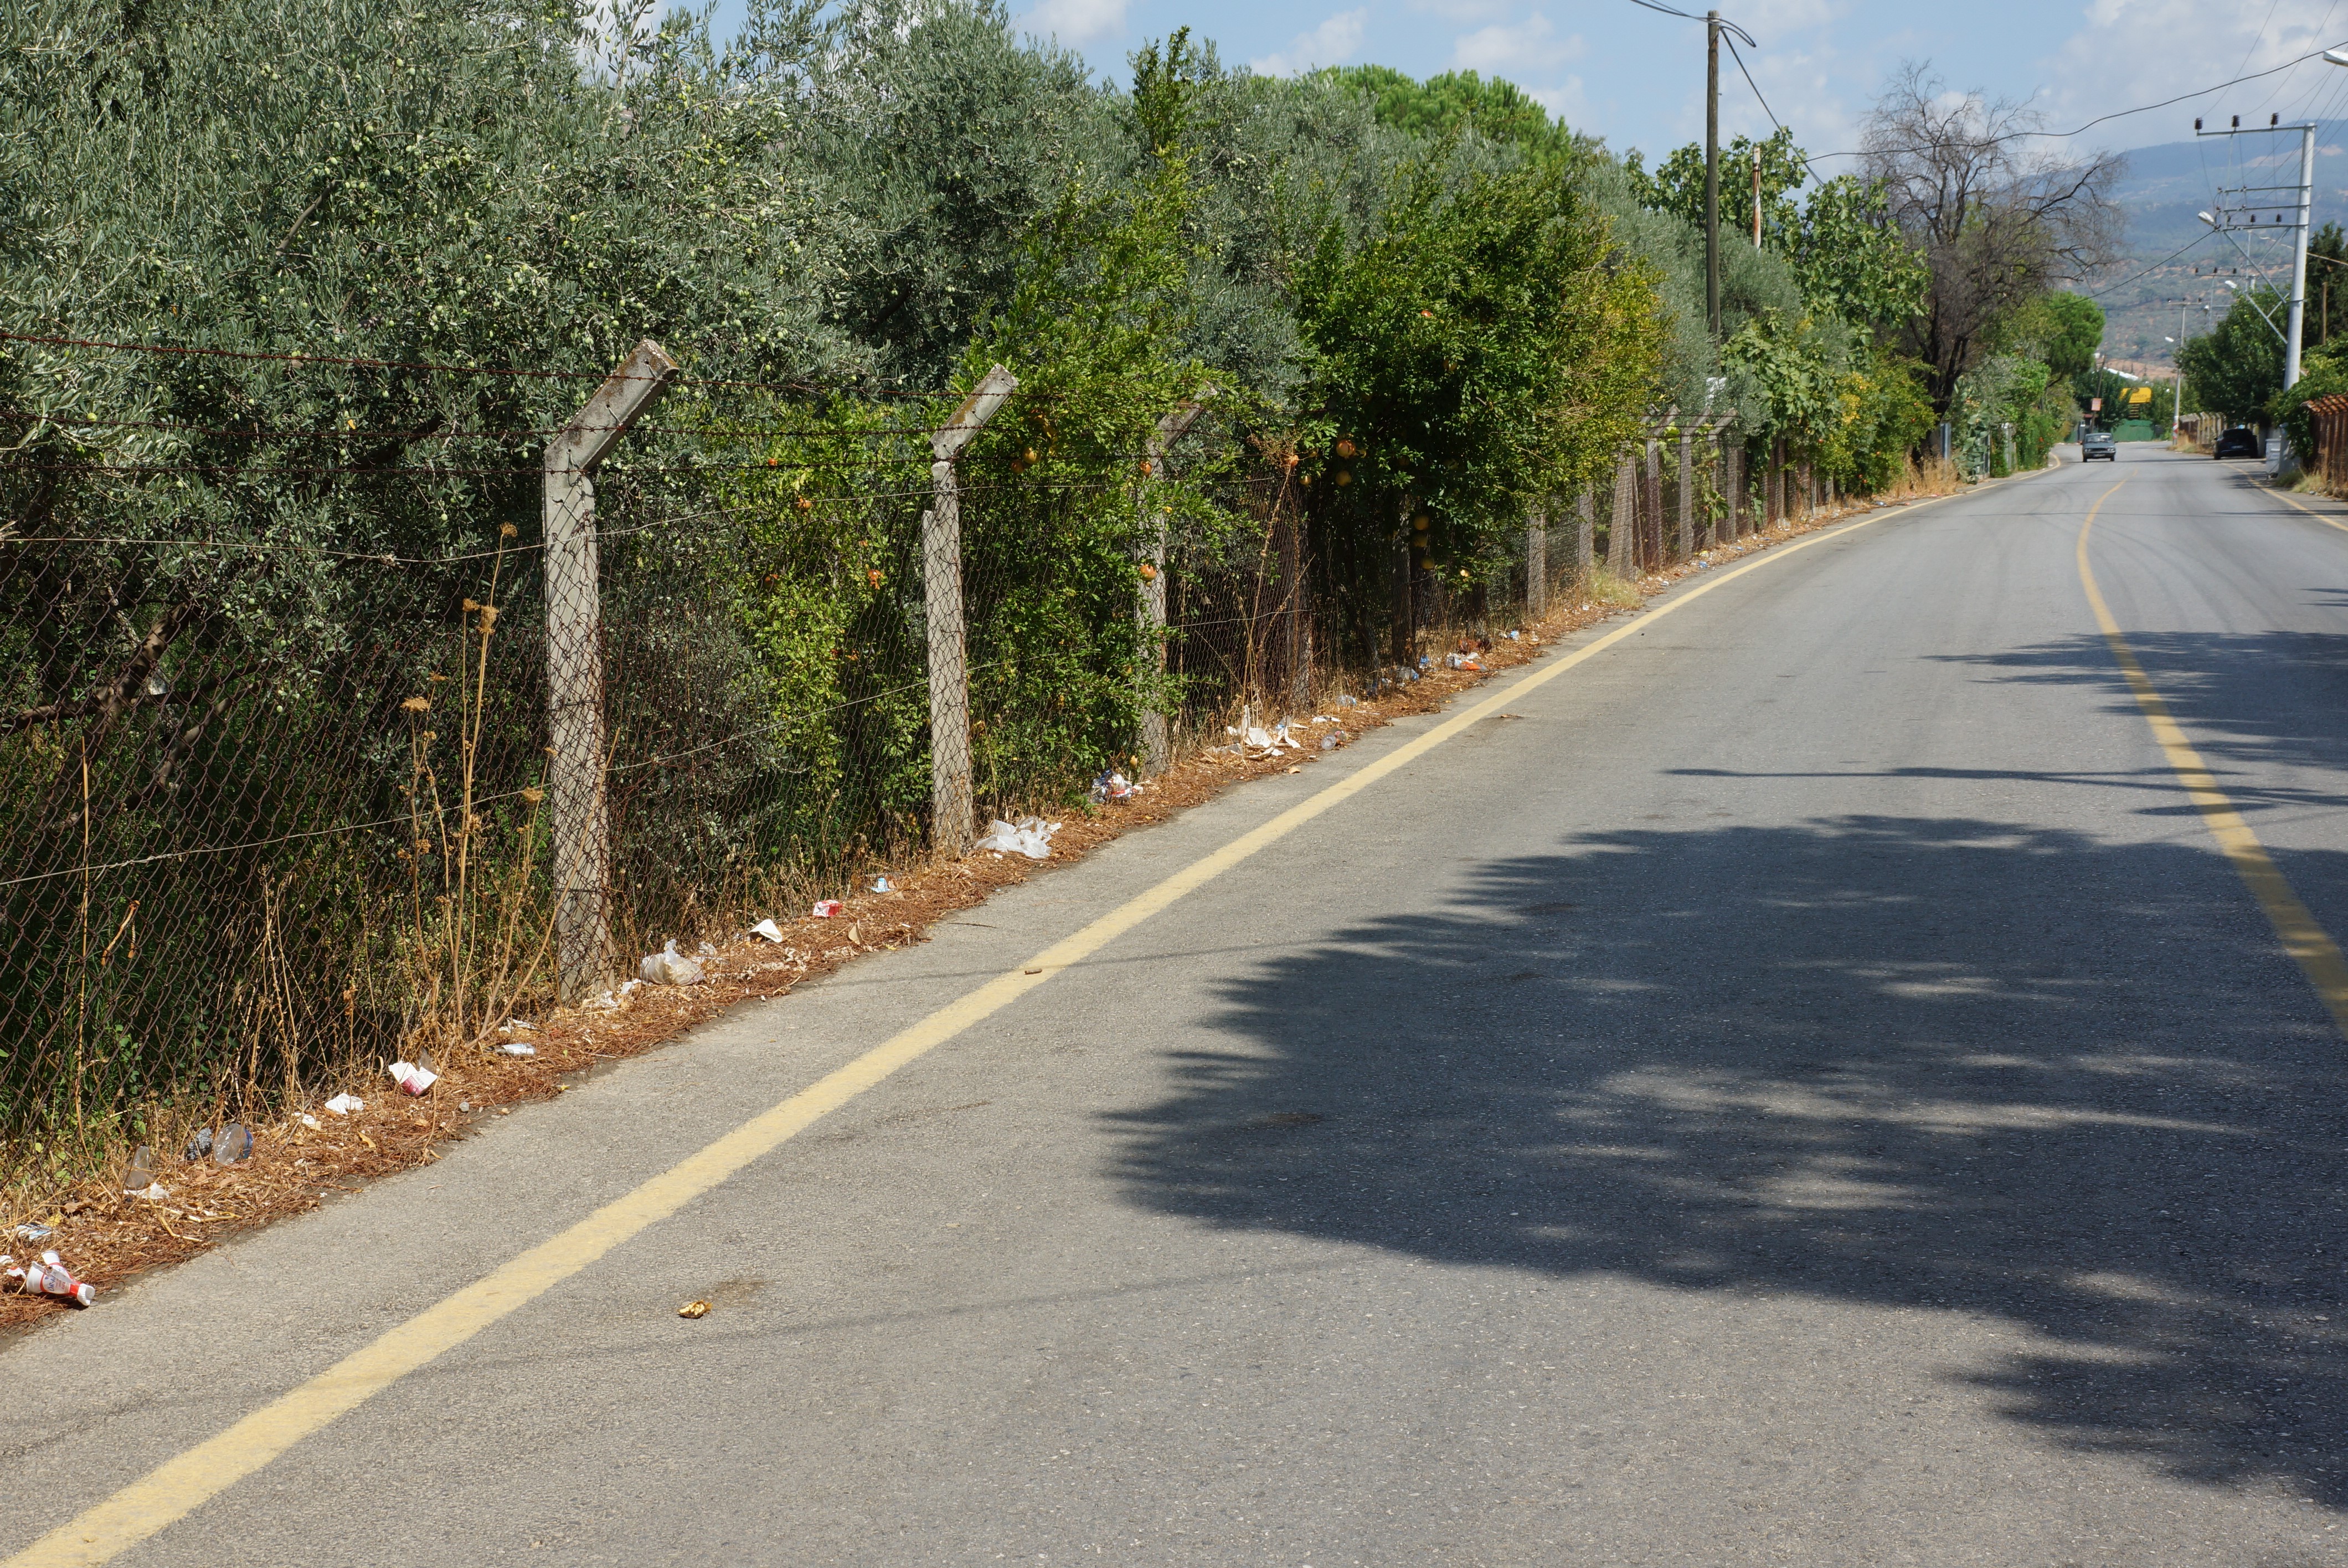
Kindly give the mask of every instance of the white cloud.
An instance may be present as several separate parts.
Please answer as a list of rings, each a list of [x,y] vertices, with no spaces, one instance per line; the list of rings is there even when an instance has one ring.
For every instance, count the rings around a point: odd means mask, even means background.
[[[1332,15],[1309,33],[1297,35],[1285,49],[1249,62],[1251,71],[1265,76],[1290,76],[1323,67],[1344,63],[1360,51],[1366,33],[1367,9],[1364,7]]]
[[[1412,0],[1412,9],[1431,14],[1456,24],[1463,24],[1497,19],[1506,15],[1509,8],[1508,0]]]
[[[2066,128],[2096,117],[2208,87],[2217,82],[2273,67],[2340,41],[2339,35],[2320,33],[2331,12],[2314,7],[2281,7],[2270,19],[2261,7],[2210,6],[2199,0],[2094,0],[2085,12],[2085,23],[2043,65],[2050,78],[2038,99],[2055,128]],[[2271,113],[2289,121],[2318,113],[2330,117],[2341,114],[2348,72],[2311,59],[2279,74],[2093,128],[2083,139],[2092,145],[2124,148],[2191,139],[2192,118],[2240,115],[2246,124],[2264,125]]]
[[[1056,38],[1065,45],[1079,45],[1117,36],[1125,32],[1128,0],[1043,0],[1017,20],[1019,27],[1036,36]]]
[[[1518,24],[1496,24],[1456,38],[1453,60],[1454,67],[1505,76],[1513,81],[1525,73],[1544,73],[1583,54],[1583,42],[1579,35],[1558,36],[1548,17],[1537,12]]]

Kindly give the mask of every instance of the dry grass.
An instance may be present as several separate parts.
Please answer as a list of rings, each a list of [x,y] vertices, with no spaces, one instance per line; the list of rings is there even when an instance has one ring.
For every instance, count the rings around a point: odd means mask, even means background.
[[[365,1109],[345,1119],[322,1109],[332,1088],[308,1095],[305,1111],[256,1128],[252,1157],[228,1168],[177,1157],[194,1124],[152,1128],[161,1200],[130,1196],[119,1189],[130,1150],[120,1149],[108,1175],[36,1202],[17,1194],[0,1223],[52,1226],[50,1237],[0,1239],[0,1249],[20,1255],[56,1247],[77,1275],[109,1291],[144,1270],[180,1262],[255,1226],[309,1210],[374,1178],[434,1163],[445,1144],[472,1133],[520,1104],[555,1098],[595,1067],[640,1054],[745,1000],[778,998],[862,956],[924,940],[932,924],[1003,889],[1077,860],[1103,843],[1212,798],[1244,780],[1309,768],[1328,753],[1307,750],[1254,758],[1211,747],[1191,752],[1138,795],[1066,816],[1046,863],[983,851],[960,860],[927,860],[887,871],[895,891],[850,895],[838,918],[777,915],[784,943],[746,938],[725,947],[707,966],[708,979],[695,988],[640,987],[619,1010],[561,1009],[544,1015],[526,1036],[538,1053],[524,1060],[466,1049],[451,1052],[429,1093],[411,1099],[379,1072],[340,1086],[366,1100]],[[1535,658],[1549,642],[1614,616],[1675,581],[1873,508],[1859,502],[1776,526],[1627,585],[1611,578],[1558,595],[1564,603],[1518,642],[1494,639],[1476,671],[1432,668],[1424,678],[1378,700],[1323,709],[1333,723],[1304,731],[1345,745],[1397,718],[1436,711],[1464,690]],[[68,1308],[50,1297],[0,1296],[0,1330],[25,1327]]]

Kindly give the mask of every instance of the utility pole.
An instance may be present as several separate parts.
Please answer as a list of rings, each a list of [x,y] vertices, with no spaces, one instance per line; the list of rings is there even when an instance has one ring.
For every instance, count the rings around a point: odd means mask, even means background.
[[[1751,163],[1752,192],[1753,241],[1756,250],[1760,249],[1762,242],[1761,191],[1761,174],[1759,150],[1757,145],[1753,151]]]
[[[2273,114],[2267,128],[2241,128],[2239,116],[2232,117],[2229,128],[2205,131],[2199,119],[2195,122],[2196,138],[2299,132],[2302,140],[2300,178],[2296,185],[2250,186],[2220,190],[2210,212],[2200,215],[2210,227],[2230,236],[2235,231],[2271,233],[2289,225],[2293,231],[2293,270],[2284,343],[2286,354],[2283,384],[2287,389],[2300,379],[2312,205],[2315,123],[2308,122],[2284,127]],[[2281,201],[2258,199],[2285,196],[2292,197],[2290,224],[2277,209]],[[2258,222],[2261,210],[2271,214],[2268,223]]]
[[[1718,134],[1720,22],[1718,10],[1707,12],[1706,140],[1705,174],[1705,241],[1707,314],[1710,331],[1715,341],[1722,335],[1722,321],[1720,302]]]

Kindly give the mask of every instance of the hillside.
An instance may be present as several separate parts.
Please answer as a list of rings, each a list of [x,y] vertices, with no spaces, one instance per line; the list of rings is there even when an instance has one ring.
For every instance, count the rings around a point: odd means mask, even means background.
[[[2165,366],[2173,363],[2173,348],[2165,339],[2178,334],[2181,300],[2196,302],[2186,307],[2188,336],[2197,334],[2216,318],[2198,302],[2207,298],[2217,313],[2223,311],[2221,277],[2252,278],[2263,268],[2278,284],[2288,282],[2291,256],[2289,243],[2240,235],[2240,250],[2200,223],[2195,214],[2209,207],[2218,188],[2295,182],[2298,138],[2287,134],[2270,138],[2199,138],[2129,150],[2127,173],[2115,192],[2128,219],[2125,260],[2094,285],[2109,317],[2104,344],[2106,354]],[[2348,140],[2342,122],[2325,122],[2318,136],[2314,221],[2348,220]]]

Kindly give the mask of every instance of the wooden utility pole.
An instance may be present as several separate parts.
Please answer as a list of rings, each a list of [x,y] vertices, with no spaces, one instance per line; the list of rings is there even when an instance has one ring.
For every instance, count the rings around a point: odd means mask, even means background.
[[[1716,9],[1707,13],[1705,194],[1704,216],[1707,316],[1711,334],[1716,342],[1722,334],[1719,254],[1719,198],[1718,140],[1720,16]]]
[[[1139,488],[1139,532],[1151,542],[1148,570],[1144,573],[1138,615],[1148,668],[1151,673],[1142,715],[1143,748],[1146,767],[1151,775],[1162,773],[1171,761],[1167,714],[1157,704],[1165,672],[1166,576],[1168,537],[1163,508],[1151,516],[1152,490],[1147,483]],[[1159,477],[1169,451],[1198,417],[1217,389],[1210,384],[1195,399],[1183,401],[1161,418],[1146,446],[1150,477]]]
[[[542,533],[550,732],[550,758],[558,999],[567,1004],[581,999],[606,968],[609,945],[609,857],[598,547],[594,526],[593,471],[634,420],[654,405],[679,368],[660,345],[644,339],[548,445],[542,460]]]
[[[935,848],[953,856],[968,854],[975,845],[965,628],[961,574],[959,495],[953,462],[1017,387],[1017,379],[998,364],[993,367],[946,423],[932,434],[933,506],[922,519],[932,764],[932,834]]]
[[[1756,146],[1752,153],[1751,167],[1752,190],[1752,227],[1754,246],[1758,250],[1762,244],[1761,174],[1759,149]]]

